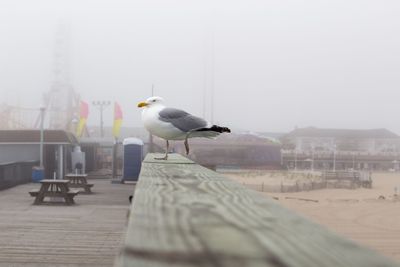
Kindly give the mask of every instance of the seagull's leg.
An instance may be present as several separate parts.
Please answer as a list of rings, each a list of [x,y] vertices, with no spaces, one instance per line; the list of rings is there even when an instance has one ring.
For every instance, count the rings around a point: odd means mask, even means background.
[[[169,142],[170,141],[166,140],[166,149],[165,160],[169,159],[168,158],[169,148]]]
[[[184,143],[186,150],[186,155],[190,154],[189,153],[189,147],[188,140],[188,136],[186,136]]]
[[[154,158],[157,160],[167,160],[168,158],[169,145],[169,141],[167,139],[166,142],[166,152],[164,157],[160,158]]]

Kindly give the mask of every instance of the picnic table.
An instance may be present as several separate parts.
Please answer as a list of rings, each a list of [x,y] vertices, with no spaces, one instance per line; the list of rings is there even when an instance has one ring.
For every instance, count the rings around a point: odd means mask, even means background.
[[[91,193],[91,186],[92,188],[93,184],[88,184],[87,181],[86,176],[87,178],[87,174],[77,174],[72,173],[64,175],[66,176],[64,177],[71,182],[70,183],[69,186],[72,188],[83,188],[85,193]]]
[[[40,189],[33,189],[29,192],[31,196],[35,198],[34,204],[40,204],[49,203],[44,201],[45,197],[53,197],[62,198],[65,200],[65,204],[70,205],[75,203],[73,199],[79,192],[79,190],[70,190],[69,185],[70,180],[59,180],[45,179],[40,181],[41,185]]]

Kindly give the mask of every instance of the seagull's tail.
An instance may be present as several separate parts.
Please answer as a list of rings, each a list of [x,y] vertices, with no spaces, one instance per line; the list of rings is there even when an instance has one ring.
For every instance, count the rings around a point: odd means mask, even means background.
[[[228,128],[226,127],[222,127],[215,125],[210,126],[212,127],[207,127],[201,128],[194,130],[190,133],[190,137],[201,137],[212,138],[217,136],[222,133],[229,133],[232,131]]]
[[[208,128],[204,128],[200,129],[201,130],[203,129],[203,131],[211,131],[219,133],[225,133],[223,132],[230,133],[231,133],[231,130],[230,129],[226,127],[222,127],[215,125],[211,126],[213,127]]]

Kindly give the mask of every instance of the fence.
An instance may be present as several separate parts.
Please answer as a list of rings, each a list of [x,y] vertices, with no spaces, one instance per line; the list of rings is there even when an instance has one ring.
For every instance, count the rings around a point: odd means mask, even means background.
[[[326,181],[322,181],[318,182],[314,181],[312,182],[297,182],[294,184],[285,184],[281,183],[280,185],[272,185],[264,183],[259,184],[242,182],[242,185],[246,186],[246,187],[256,191],[262,192],[283,193],[297,192],[304,191],[318,190],[319,189],[327,188],[328,186]]]
[[[328,171],[323,173],[323,178],[328,182],[327,184],[335,188],[347,188],[354,189],[359,187],[372,188],[372,184],[371,173],[369,172],[347,171]]]
[[[8,188],[15,186],[19,184],[28,183],[31,181],[32,167],[39,163],[36,161],[28,161],[26,162],[20,162],[4,163],[0,164],[0,190]]]
[[[325,172],[319,175],[308,173],[304,173],[286,172],[288,173],[276,172],[270,173],[269,178],[274,177],[282,179],[280,184],[273,184],[270,182],[241,182],[241,184],[249,188],[260,192],[283,193],[317,190],[327,188],[338,188],[353,189],[361,187],[368,188],[372,188],[372,183],[371,174],[368,172],[351,172],[339,171],[337,172]],[[254,173],[245,175],[244,177],[254,177],[261,174],[266,174],[259,172],[261,173],[254,172]]]

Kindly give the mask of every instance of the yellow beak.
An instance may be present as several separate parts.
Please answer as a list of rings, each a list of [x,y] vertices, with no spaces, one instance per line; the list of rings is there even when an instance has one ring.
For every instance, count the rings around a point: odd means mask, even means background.
[[[139,108],[141,108],[149,105],[145,102],[140,102],[138,105]]]

